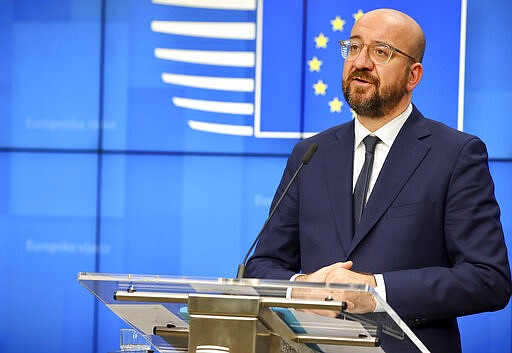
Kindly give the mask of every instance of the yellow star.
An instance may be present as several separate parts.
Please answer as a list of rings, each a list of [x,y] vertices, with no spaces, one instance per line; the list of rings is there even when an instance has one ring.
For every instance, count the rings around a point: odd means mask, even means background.
[[[353,17],[355,21],[360,20],[358,19],[364,15],[364,14],[362,10],[360,9],[358,9],[357,13],[353,14]]]
[[[343,28],[346,22],[338,16],[337,15],[335,19],[330,21],[332,28],[333,31],[343,31]]]
[[[308,61],[309,69],[310,72],[320,72],[321,66],[324,63],[315,56],[310,60]]]
[[[328,85],[323,82],[322,80],[318,80],[314,85],[313,83],[314,93],[316,96],[321,95],[325,95]]]
[[[327,47],[327,43],[329,40],[329,38],[325,37],[326,36],[322,33],[321,33],[316,37],[315,36],[314,40],[316,44],[316,48],[325,48]]]
[[[328,103],[330,108],[330,112],[333,113],[335,112],[340,113],[341,111],[341,107],[343,106],[343,102],[342,102],[337,98],[339,97],[335,97],[330,101]]]

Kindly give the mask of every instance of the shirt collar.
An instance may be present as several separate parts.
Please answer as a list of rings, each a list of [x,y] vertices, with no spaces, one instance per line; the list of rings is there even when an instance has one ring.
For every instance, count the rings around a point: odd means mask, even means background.
[[[413,109],[411,102],[404,112],[403,112],[395,118],[377,130],[373,134],[361,124],[357,118],[355,120],[355,127],[354,134],[355,132],[354,151],[366,136],[371,135],[377,136],[382,142],[390,148],[403,125],[411,113]]]

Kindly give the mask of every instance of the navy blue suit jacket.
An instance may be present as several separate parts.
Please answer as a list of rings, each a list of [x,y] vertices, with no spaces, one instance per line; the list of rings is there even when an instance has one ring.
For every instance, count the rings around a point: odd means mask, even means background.
[[[262,237],[247,266],[246,277],[286,279],[299,272],[310,273],[336,262],[352,260],[356,271],[383,274],[388,302],[432,352],[460,352],[460,341],[456,317],[484,311],[498,310],[507,305],[511,293],[510,270],[500,218],[500,211],[494,196],[494,187],[489,171],[486,147],[480,139],[426,118],[415,108],[394,141],[369,199],[357,231],[353,235],[352,206],[354,121],[330,129],[298,143],[290,156],[274,201],[281,194],[311,143],[317,143],[319,147],[309,164],[304,167]],[[383,339],[383,347],[389,351],[405,352]]]

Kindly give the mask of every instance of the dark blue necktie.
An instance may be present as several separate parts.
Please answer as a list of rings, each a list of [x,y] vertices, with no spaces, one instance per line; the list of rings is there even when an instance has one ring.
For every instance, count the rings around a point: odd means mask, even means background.
[[[369,135],[362,140],[366,148],[364,164],[358,177],[354,191],[353,198],[354,222],[354,230],[360,221],[365,205],[366,198],[368,191],[369,182],[374,160],[374,153],[376,144],[381,140],[378,137]]]

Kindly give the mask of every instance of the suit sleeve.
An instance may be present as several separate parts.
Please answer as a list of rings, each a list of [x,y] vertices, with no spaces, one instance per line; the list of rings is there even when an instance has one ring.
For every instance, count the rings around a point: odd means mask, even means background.
[[[510,271],[502,227],[500,221],[500,211],[494,196],[494,187],[488,167],[488,160],[485,145],[478,138],[473,138],[462,147],[450,178],[444,210],[444,242],[452,267],[430,267],[388,272],[384,273],[388,303],[410,324],[417,324],[481,312],[498,310],[506,306],[511,294]]]

